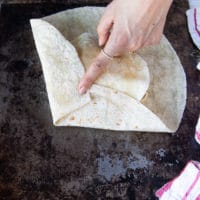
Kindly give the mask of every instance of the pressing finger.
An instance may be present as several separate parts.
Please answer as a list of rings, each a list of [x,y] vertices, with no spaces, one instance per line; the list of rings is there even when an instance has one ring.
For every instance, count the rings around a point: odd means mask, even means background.
[[[109,63],[110,59],[108,58],[101,52],[96,58],[87,71],[81,80],[79,84],[79,88],[78,89],[80,94],[84,94],[91,86],[98,77],[102,74],[104,70],[106,65]]]

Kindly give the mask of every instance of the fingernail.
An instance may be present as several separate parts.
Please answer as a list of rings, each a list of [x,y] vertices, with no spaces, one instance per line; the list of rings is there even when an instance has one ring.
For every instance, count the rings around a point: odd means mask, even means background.
[[[83,86],[81,87],[80,87],[79,91],[80,95],[84,94],[86,92],[86,88]]]

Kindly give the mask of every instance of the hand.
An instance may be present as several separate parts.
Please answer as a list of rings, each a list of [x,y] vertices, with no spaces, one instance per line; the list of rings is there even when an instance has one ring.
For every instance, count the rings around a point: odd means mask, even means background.
[[[173,0],[113,0],[107,7],[103,15],[97,28],[99,39],[99,46],[104,46],[104,53],[101,52],[94,60],[79,84],[79,93],[82,94],[86,92],[88,88],[90,88],[92,84],[100,75],[103,71],[104,67],[108,64],[110,60],[109,57],[120,56],[128,52],[133,52],[143,47],[159,43],[161,39],[163,32],[164,26],[169,8]],[[106,57],[105,53],[108,55],[110,55]]]

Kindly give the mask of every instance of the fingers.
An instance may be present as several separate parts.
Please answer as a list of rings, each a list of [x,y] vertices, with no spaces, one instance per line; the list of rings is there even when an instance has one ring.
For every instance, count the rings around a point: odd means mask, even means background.
[[[106,65],[109,63],[110,59],[108,58],[101,52],[95,59],[94,61],[88,69],[87,71],[81,80],[79,84],[79,85],[78,89],[80,94],[84,94],[91,86],[98,77],[102,74],[104,70]]]
[[[109,37],[110,33],[110,31],[113,25],[113,21],[112,18],[102,18],[102,19],[99,24],[97,28],[97,30],[99,38],[99,46],[104,46],[106,43]]]
[[[129,47],[130,39],[129,34],[126,30],[122,30],[120,25],[119,22],[117,22],[113,24],[113,28],[111,33],[109,37],[105,46],[104,47],[104,51],[109,55],[112,57],[116,57],[121,56],[126,53],[129,52]]]
[[[112,33],[109,38],[105,47],[104,48],[105,52],[109,55],[113,57],[120,56],[127,52],[128,52],[128,45],[129,41],[127,36],[126,33],[120,32],[114,27],[113,26],[113,30]]]
[[[99,37],[99,46],[104,46],[106,43],[109,37],[111,29],[112,29],[113,23],[113,19],[114,21],[113,16],[112,7],[112,3],[108,5],[99,23],[97,28],[97,32]]]

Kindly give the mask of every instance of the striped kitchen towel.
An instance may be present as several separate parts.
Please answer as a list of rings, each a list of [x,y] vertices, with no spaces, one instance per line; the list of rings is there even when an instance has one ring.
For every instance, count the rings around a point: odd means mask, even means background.
[[[200,200],[200,162],[194,161],[189,161],[179,176],[178,176],[166,184],[156,192],[156,196],[161,200]]]
[[[192,39],[195,45],[200,49],[200,7],[196,7],[198,8],[192,8],[186,11],[188,26],[189,31]],[[200,0],[199,1],[200,3]]]
[[[188,26],[189,31],[193,41],[198,48],[200,49],[200,0],[188,0],[189,5],[190,9],[186,11]]]

